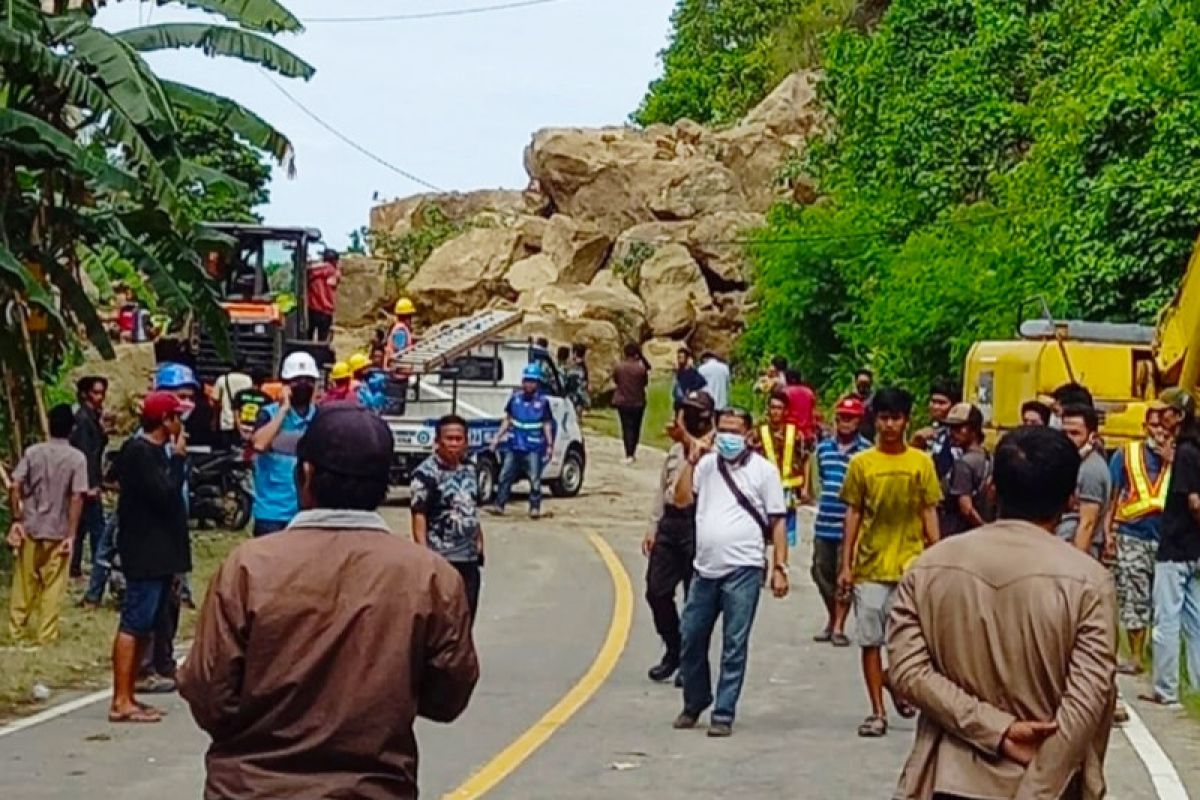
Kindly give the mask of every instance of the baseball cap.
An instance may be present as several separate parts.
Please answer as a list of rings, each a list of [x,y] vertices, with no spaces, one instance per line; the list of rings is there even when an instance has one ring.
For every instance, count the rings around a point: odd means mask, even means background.
[[[715,412],[715,402],[710,394],[702,390],[693,390],[686,393],[686,394],[680,402],[680,406],[688,406],[703,411],[711,413]]]
[[[842,415],[854,417],[864,417],[866,412],[865,406],[861,399],[854,397],[844,397],[838,403],[835,408],[835,415]]]
[[[169,415],[174,414],[182,415],[194,407],[192,403],[180,400],[176,395],[166,391],[154,391],[144,397],[142,405],[141,418],[143,422],[160,423]]]
[[[297,445],[297,456],[300,461],[312,464],[321,469],[347,476],[369,478],[386,478],[390,470],[393,456],[393,438],[390,428],[380,417],[365,408],[348,404],[326,406],[319,411]]]
[[[978,423],[982,423],[982,413],[976,407],[969,403],[958,403],[951,408],[945,420],[945,425],[962,425]]]
[[[1169,387],[1159,394],[1159,400],[1169,408],[1182,413],[1186,413],[1194,410],[1195,404],[1194,399],[1189,392],[1179,387]]]

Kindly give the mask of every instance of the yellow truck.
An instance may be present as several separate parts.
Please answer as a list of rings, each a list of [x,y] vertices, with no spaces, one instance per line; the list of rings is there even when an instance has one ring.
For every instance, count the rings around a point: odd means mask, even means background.
[[[1200,248],[1198,244],[1176,296],[1161,312],[1156,326],[1054,320],[1049,317],[1022,323],[1017,340],[975,342],[968,354],[964,371],[964,391],[967,400],[982,408],[990,440],[1021,424],[1020,409],[1024,402],[1034,399],[1047,400],[1054,390],[1065,383],[1075,381],[1090,389],[1101,417],[1101,432],[1107,442],[1141,438],[1145,404],[1170,386],[1179,386],[1195,393],[1200,372],[1200,348],[1189,347],[1200,335]]]

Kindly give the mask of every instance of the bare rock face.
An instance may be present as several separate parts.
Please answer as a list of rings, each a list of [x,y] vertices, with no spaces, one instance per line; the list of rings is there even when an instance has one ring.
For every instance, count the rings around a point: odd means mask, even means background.
[[[732,357],[738,339],[744,328],[745,307],[745,293],[733,292],[714,296],[712,304],[698,312],[695,325],[688,340],[690,346],[694,352],[699,353],[709,350],[727,360]]]
[[[623,341],[617,329],[611,322],[582,318],[573,319],[548,313],[544,314],[527,314],[518,329],[518,337],[545,337],[550,341],[552,352],[557,346],[578,343],[584,344],[588,350],[587,360],[590,370],[592,391],[601,391],[610,383],[609,376],[612,367],[617,363],[623,347]]]
[[[691,237],[692,223],[688,221],[655,221],[633,226],[623,231],[616,240],[609,261],[609,269],[618,269],[641,262],[662,246],[668,244],[687,244]]]
[[[739,179],[731,170],[722,164],[706,158],[694,157],[671,162],[671,167],[656,195],[650,202],[650,209],[658,220],[689,220],[708,213],[724,211],[748,211],[748,204],[742,193]]]
[[[402,236],[427,224],[429,215],[436,208],[448,221],[462,223],[485,214],[490,215],[492,219],[514,219],[522,215],[538,213],[539,200],[528,192],[496,189],[465,192],[425,193],[381,204],[372,208],[370,215],[370,228],[375,231],[384,231],[398,236]]]
[[[355,255],[345,255],[340,262],[342,277],[336,296],[335,319],[340,326],[355,327],[373,322],[380,310],[386,308],[395,291],[389,291],[386,263],[381,260]]]
[[[518,307],[530,313],[546,316],[555,315],[571,319],[593,319],[605,321],[614,325],[623,341],[641,342],[646,330],[646,311],[642,300],[621,283],[606,283],[598,285],[565,284],[541,286],[524,293],[517,302]]]
[[[542,287],[551,285],[557,282],[559,275],[558,268],[554,261],[547,255],[540,253],[515,262],[504,277],[508,284],[516,293],[524,293]]]
[[[685,346],[686,342],[662,338],[653,338],[642,344],[642,352],[654,371],[666,374],[674,371],[676,367],[677,352],[681,347]]]
[[[513,263],[522,256],[520,233],[510,229],[476,228],[446,242],[433,252],[406,287],[406,292],[417,303],[419,320],[426,324],[469,314],[486,307],[496,298],[516,300],[516,293],[505,279]]]
[[[754,212],[720,212],[699,218],[692,223],[686,243],[690,252],[700,265],[713,291],[726,291],[744,289],[749,277],[746,273],[745,242],[750,232],[767,224],[765,215]]]
[[[645,303],[652,336],[669,337],[685,334],[693,328],[699,312],[711,305],[711,297],[699,266],[683,245],[669,244],[662,247],[640,267],[639,293]]]
[[[547,221],[542,241],[542,252],[554,262],[558,270],[557,282],[568,283],[589,283],[604,263],[612,246],[612,239],[592,223],[580,222],[561,214],[555,214]]]
[[[117,357],[112,360],[105,360],[96,352],[89,349],[82,364],[71,372],[72,381],[94,375],[106,377],[109,381],[105,411],[113,417],[114,429],[123,433],[131,431],[137,426],[141,398],[152,388],[156,363],[153,343],[119,343],[114,345]]]

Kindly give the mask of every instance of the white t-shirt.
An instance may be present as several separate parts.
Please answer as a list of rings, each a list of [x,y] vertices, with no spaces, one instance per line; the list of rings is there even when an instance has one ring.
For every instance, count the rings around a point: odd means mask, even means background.
[[[693,482],[697,500],[695,569],[700,576],[709,579],[719,579],[742,567],[763,567],[765,557],[764,533],[753,517],[743,509],[718,470],[717,455],[709,454],[701,459],[695,468]],[[786,514],[784,491],[777,469],[759,454],[752,454],[746,462],[738,466],[729,465],[731,476],[744,495],[765,519]]]
[[[723,362],[716,358],[712,358],[703,362],[697,369],[706,382],[704,389],[713,399],[717,410],[721,410],[728,407],[729,389],[731,377],[729,367]]]
[[[238,392],[253,387],[253,382],[250,376],[239,372],[230,372],[218,379],[215,384],[216,396],[220,411],[219,416],[219,430],[224,431],[231,431],[235,429],[236,423],[233,405],[233,400]]]

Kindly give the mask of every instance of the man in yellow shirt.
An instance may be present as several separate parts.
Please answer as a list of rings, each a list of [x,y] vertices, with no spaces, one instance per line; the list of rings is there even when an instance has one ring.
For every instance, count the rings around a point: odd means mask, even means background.
[[[942,494],[933,461],[927,453],[907,446],[906,432],[912,409],[912,396],[902,389],[890,388],[876,392],[873,401],[876,418],[877,445],[852,458],[840,497],[847,505],[839,590],[844,593],[853,592],[863,673],[872,709],[858,730],[860,737],[881,737],[888,731],[883,696],[886,680],[881,651],[886,639],[886,624],[896,587],[909,565],[929,546],[937,542],[939,533],[936,509]],[[913,709],[894,698],[898,714],[911,718]]]

